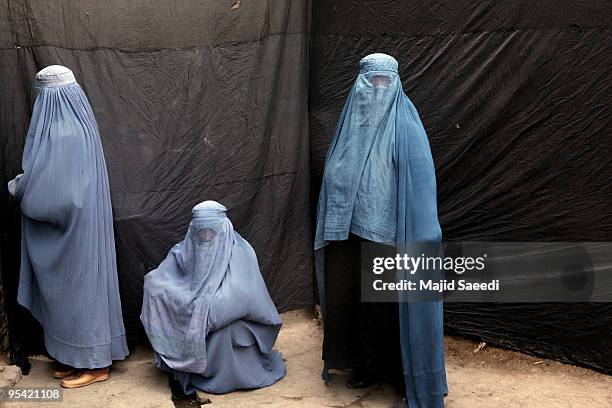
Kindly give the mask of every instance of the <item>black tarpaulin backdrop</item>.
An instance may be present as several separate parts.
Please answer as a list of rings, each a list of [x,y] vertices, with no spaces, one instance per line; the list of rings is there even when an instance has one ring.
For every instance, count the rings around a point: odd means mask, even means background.
[[[405,91],[418,107],[429,135],[437,170],[441,222],[446,240],[551,241],[610,241],[612,237],[612,172],[609,135],[612,52],[610,45],[612,5],[604,0],[534,2],[530,1],[400,1],[334,0],[313,2],[282,0],[185,1],[178,4],[112,1],[101,4],[90,0],[68,5],[61,1],[0,1],[0,179],[4,186],[18,171],[33,98],[31,82],[37,69],[56,62],[71,67],[88,94],[99,123],[111,179],[122,299],[126,325],[133,338],[138,333],[142,278],[184,234],[191,206],[202,199],[214,198],[228,206],[236,228],[254,245],[273,298],[281,311],[312,304],[311,209],[318,193],[324,158],[334,127],[363,55],[380,50],[398,58]],[[446,304],[447,329],[514,348],[612,372],[612,304],[465,305]],[[18,270],[18,209],[3,190],[2,195],[2,268],[14,329],[14,348],[37,336],[20,336],[32,327],[13,310]]]
[[[339,0],[314,3],[312,14],[310,104],[311,177],[314,191],[318,191],[326,152],[337,119],[357,73],[359,58],[377,50],[397,57],[405,90],[418,109],[428,133],[437,171],[440,221],[444,240],[501,241],[612,241],[612,148],[610,137],[612,80],[612,3],[606,0],[566,1],[391,1]],[[445,305],[446,331],[460,333],[515,349],[593,367],[612,374],[612,304],[449,304]]]
[[[55,2],[51,1],[1,1],[0,5],[0,145],[2,161],[0,177],[3,186],[20,171],[20,160],[34,97],[31,86],[36,72],[48,64],[61,64],[70,67],[87,94],[99,124],[110,180],[114,216],[119,275],[125,325],[132,342],[139,336],[143,276],[164,259],[168,250],[185,236],[193,205],[208,198],[223,202],[235,227],[254,247],[272,298],[281,311],[312,305],[312,284],[307,96],[307,28],[310,8],[307,3],[287,0],[253,1],[183,1],[179,2],[107,1]],[[19,264],[18,208],[2,188],[2,269],[13,312]],[[29,341],[29,327],[17,324],[15,335]]]

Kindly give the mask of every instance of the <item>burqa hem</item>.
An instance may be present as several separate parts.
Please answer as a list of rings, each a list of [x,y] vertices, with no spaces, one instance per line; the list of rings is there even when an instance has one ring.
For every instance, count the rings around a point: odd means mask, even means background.
[[[113,336],[109,342],[85,345],[72,344],[56,338],[45,329],[44,323],[40,313],[34,305],[32,294],[29,287],[22,283],[18,294],[17,301],[19,304],[29,310],[33,317],[40,323],[43,330],[45,347],[48,354],[57,361],[68,366],[81,369],[95,369],[108,367],[116,360],[124,360],[129,354],[125,332]]]

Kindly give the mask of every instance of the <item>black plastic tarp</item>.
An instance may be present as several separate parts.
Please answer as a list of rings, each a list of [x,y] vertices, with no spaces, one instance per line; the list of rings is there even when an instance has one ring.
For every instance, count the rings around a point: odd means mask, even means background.
[[[609,134],[612,57],[611,36],[612,4],[606,0],[558,1],[327,0],[314,2],[283,0],[205,0],[176,2],[110,1],[52,2],[45,0],[0,0],[0,182],[4,184],[17,174],[33,99],[32,80],[37,69],[56,62],[72,68],[89,97],[98,120],[110,174],[122,300],[126,325],[133,339],[138,336],[142,278],[184,234],[192,205],[204,199],[216,199],[227,205],[236,228],[255,246],[271,295],[281,311],[312,304],[312,209],[316,202],[325,155],[335,124],[358,68],[359,59],[370,52],[386,52],[398,58],[405,91],[417,106],[429,136],[437,171],[441,222],[445,240],[504,241],[612,241],[612,152]],[[612,304],[450,304],[445,309],[447,330],[548,357],[581,364],[612,373]],[[3,189],[0,202],[2,271],[15,346],[32,350],[32,325],[15,307],[19,243],[18,209]]]
[[[310,107],[312,193],[318,191],[325,155],[334,127],[357,71],[359,59],[370,52],[386,52],[398,58],[405,91],[418,108],[429,136],[437,171],[439,210],[444,240],[483,241],[612,241],[612,141],[610,137],[612,82],[612,3],[604,0],[572,1],[567,0],[543,1],[392,1],[338,0],[314,3],[312,13]],[[446,331],[460,333],[522,351],[597,368],[612,374],[612,304],[445,304]]]
[[[143,276],[160,262],[171,247],[185,236],[193,205],[210,198],[226,205],[235,228],[253,245],[272,298],[281,311],[312,305],[312,251],[310,219],[308,118],[307,107],[309,4],[287,0],[253,1],[97,1],[61,2],[25,1],[0,1],[0,181],[2,185],[2,269],[9,300],[9,313],[13,313],[19,265],[19,209],[6,193],[6,182],[19,173],[22,152],[34,96],[32,84],[36,71],[52,63],[70,66],[88,96],[98,122],[109,173],[114,215],[119,276],[125,324],[131,340],[139,338]],[[17,317],[14,334],[28,341],[31,328]]]

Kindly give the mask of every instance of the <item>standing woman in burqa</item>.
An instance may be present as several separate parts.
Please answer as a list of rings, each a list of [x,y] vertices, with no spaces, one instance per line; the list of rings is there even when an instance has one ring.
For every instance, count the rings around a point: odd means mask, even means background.
[[[57,361],[53,376],[61,380],[61,385],[66,388],[77,388],[108,379],[111,361],[124,359],[128,353],[119,295],[111,203],[107,171],[97,124],[86,96],[68,67],[53,65],[42,70],[36,75],[35,84],[37,94],[22,161],[23,172],[9,183],[9,191],[19,201],[22,214],[21,267],[17,301],[29,310],[42,326],[47,353]]]
[[[371,54],[361,60],[359,73],[344,108],[328,151],[318,205],[315,244],[319,290],[324,321],[323,359],[325,363],[323,375],[327,382],[329,369],[352,369],[353,377],[348,380],[347,386],[357,388],[367,387],[374,381],[393,382],[405,396],[409,408],[442,408],[447,390],[444,356],[442,301],[383,303],[363,303],[360,297],[360,252],[363,241],[374,247],[392,243],[400,247],[413,244],[440,243],[441,231],[438,221],[435,172],[428,139],[415,107],[403,91],[396,60],[387,54]]]

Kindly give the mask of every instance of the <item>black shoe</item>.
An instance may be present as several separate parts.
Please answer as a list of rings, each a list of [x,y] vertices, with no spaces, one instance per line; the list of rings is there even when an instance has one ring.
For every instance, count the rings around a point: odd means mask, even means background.
[[[346,385],[348,388],[355,389],[361,389],[370,387],[373,383],[372,379],[369,376],[361,374],[356,374],[348,380],[346,381]]]
[[[390,408],[404,408],[409,407],[405,398],[397,398],[393,403]]]
[[[169,378],[169,385],[171,392],[173,400],[181,401],[186,400],[195,400],[197,397],[197,393],[193,392],[192,394],[188,394],[184,393],[183,388],[179,381],[173,378],[169,375],[168,380]]]
[[[179,381],[175,380],[170,374],[169,377],[169,385],[172,395],[172,402],[180,402],[193,401],[199,405],[203,405],[213,403],[209,398],[200,398],[196,392],[189,394],[184,393],[183,388]]]

